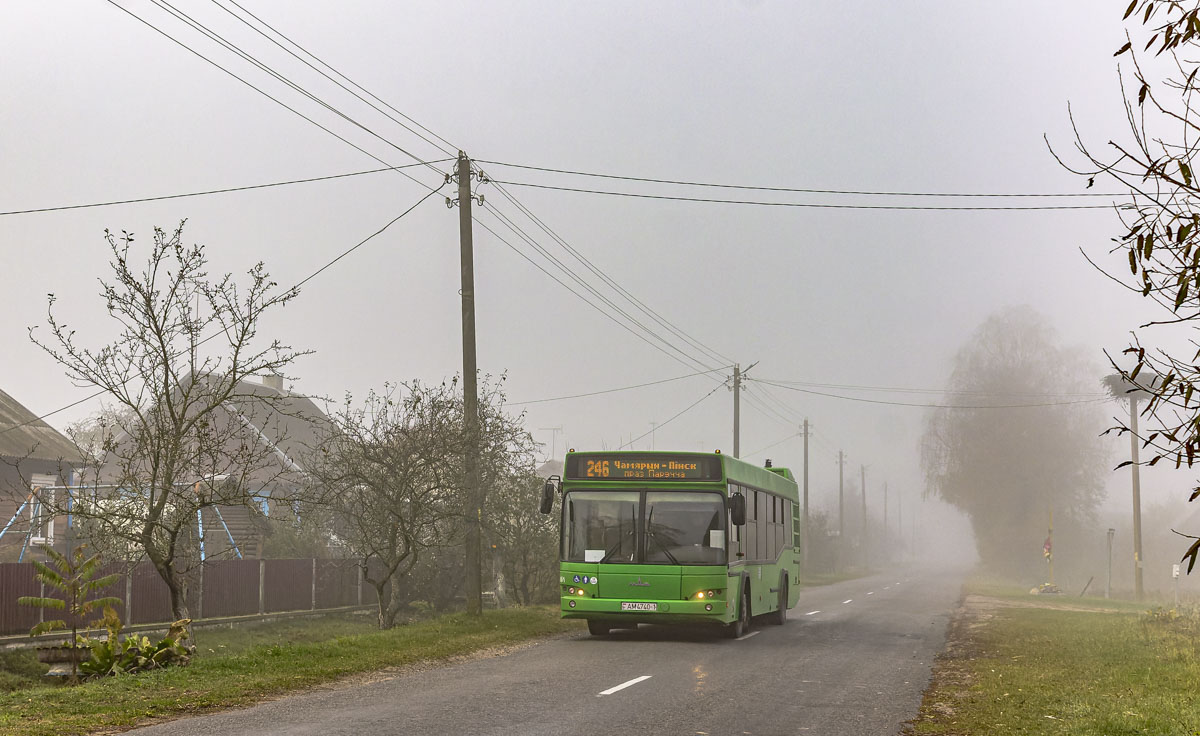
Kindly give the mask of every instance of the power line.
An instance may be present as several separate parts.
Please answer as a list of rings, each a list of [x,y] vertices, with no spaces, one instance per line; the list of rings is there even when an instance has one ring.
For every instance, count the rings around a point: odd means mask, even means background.
[[[238,8],[262,25],[284,40],[365,93],[418,127],[443,141],[447,145],[451,145],[450,150],[433,141],[331,76],[315,66],[216,0],[211,0],[212,3],[308,67],[366,104],[395,123],[443,153],[452,156],[456,148],[412,119],[381,100],[336,70],[251,12],[234,0],[229,0],[231,4]]]
[[[663,347],[660,341],[653,340],[617,318],[552,273],[499,234],[486,223],[477,218],[473,218],[475,222],[485,229],[504,245],[528,262],[544,274],[611,321],[661,352],[690,369],[694,369],[699,361],[691,359],[691,363]],[[498,217],[501,223],[511,228],[517,235],[528,239],[528,235],[523,235],[520,230],[508,225],[504,220]],[[483,209],[495,215],[496,210],[486,205]],[[701,363],[701,368],[710,368]]]
[[[674,351],[688,361],[705,369],[711,370],[712,366],[693,356],[623,310],[584,279],[550,253],[519,226],[489,203],[485,202],[483,208],[492,214],[514,233],[554,265],[568,277],[630,323],[654,339],[642,338],[662,351],[664,345]],[[518,253],[517,249],[501,237],[501,241]],[[539,267],[546,275],[551,274]],[[596,305],[585,299],[590,304],[598,309]],[[696,367],[684,362],[690,368]],[[489,228],[489,232],[496,233]],[[567,285],[560,281],[563,286]],[[631,328],[625,327],[632,332]]]
[[[802,433],[798,432],[792,434],[764,447],[749,453],[747,453],[742,457],[750,457],[766,451],[786,442],[794,438],[802,436]]]
[[[707,346],[675,325],[635,296],[600,269],[537,216],[502,185],[497,183],[497,190],[558,244],[589,270],[616,291],[648,317],[716,362],[733,363],[731,358]]]
[[[1010,409],[1048,407],[1102,402],[1111,400],[1111,398],[1104,398],[1084,399],[1073,401],[1052,402],[998,405],[965,405],[899,402],[840,395],[834,394],[756,379],[747,379],[789,390],[843,400],[875,404],[927,408],[954,409]]]
[[[390,169],[394,169],[407,178],[429,190],[434,188],[349,140],[278,99],[252,83],[191,47],[119,4],[113,0],[106,0],[110,4],[186,50],[284,108],[362,153],[377,161]]]
[[[427,163],[442,163],[451,159],[441,159],[428,162],[421,162],[393,167],[382,168],[324,176],[210,190],[100,202],[47,207],[0,212],[0,216],[28,214],[132,204],[236,192],[332,180],[353,177],[421,166]]]
[[[349,122],[363,129],[363,130],[396,148],[402,152],[415,158],[418,158],[411,153],[400,147],[391,141],[386,139],[355,120],[351,118],[335,108],[293,82],[243,50],[223,38],[219,35],[180,11],[172,6],[170,4],[167,0],[153,0],[159,7],[170,8],[174,13],[177,18],[183,18],[194,28],[204,33],[211,39],[216,41],[228,49],[232,51],[285,84],[338,115]],[[543,254],[546,257],[564,269],[564,273],[568,273],[569,276],[579,282],[581,286],[590,290],[598,298],[607,303],[611,307],[621,313],[628,319],[638,325],[639,328],[651,334],[654,332],[636,320],[619,308],[609,300],[589,285],[579,279],[568,269],[562,264],[542,249],[517,227],[517,231],[521,232],[522,236],[526,238],[534,247],[539,249]],[[245,12],[263,25],[270,29],[275,33],[286,40],[294,46],[301,49],[306,54],[331,70],[357,87],[366,91],[365,89],[353,82],[347,77],[334,69],[327,64],[316,57],[305,49],[304,49],[262,20],[248,11],[243,7],[235,2],[231,3]],[[603,278],[615,286],[615,282],[614,282],[602,273],[597,271],[591,263],[582,258],[582,256],[563,241],[555,235],[556,238],[564,244],[572,254],[586,263],[586,265]],[[217,66],[241,81],[247,84],[261,93],[266,94],[253,85],[250,84],[240,77],[219,65],[178,41],[172,38],[172,40],[190,50],[194,53]],[[522,205],[518,202],[512,196],[505,192],[505,195],[514,201],[529,216],[545,229],[545,225]],[[449,145],[449,142],[433,133],[423,126],[421,126],[410,118],[389,105],[388,106],[390,109],[394,110],[399,114],[441,140]],[[219,3],[214,0],[212,1],[227,12],[237,17],[240,21],[253,28],[253,26]],[[337,82],[328,76],[313,67],[302,59],[300,60],[316,71],[317,71],[331,81]],[[393,117],[387,116],[391,119],[404,127],[411,132],[415,132]],[[628,292],[623,292],[629,297],[643,307],[643,311],[645,311],[644,306],[641,302],[632,297]],[[162,33],[170,38],[170,36],[154,26],[139,18],[143,22]],[[423,136],[419,136],[424,140],[434,146],[438,146]],[[687,341],[695,343],[695,341],[683,334],[685,341]],[[666,343],[673,349],[679,351],[679,348],[676,347],[668,342]],[[341,88],[354,94],[351,90],[348,90],[345,86],[338,83]],[[371,103],[355,93],[356,97],[365,102]],[[284,50],[291,54],[295,58],[299,59],[300,58],[285,48]],[[507,224],[510,228],[514,228],[514,224],[510,220]],[[383,111],[374,105],[371,105],[375,110],[382,113]],[[707,368],[711,366],[705,365],[703,361],[695,361]],[[667,323],[669,329],[673,329],[678,332],[677,328],[674,328]],[[255,28],[254,30],[260,34],[266,36],[262,32]],[[658,317],[657,313],[654,313],[656,318],[662,323],[663,321]],[[283,47],[272,39],[269,39],[278,46]],[[277,102],[280,102],[269,95],[265,95]],[[123,8],[120,8],[131,15],[133,14]],[[301,115],[303,117],[311,122],[311,119]],[[685,356],[691,360],[695,360],[689,356]],[[701,345],[701,349],[708,350]],[[379,98],[374,95],[370,95],[377,99]],[[358,148],[361,152],[364,149]],[[345,141],[345,139],[338,136],[341,139]],[[503,218],[502,214],[499,215]],[[289,107],[288,109],[293,109]]]
[[[968,198],[1011,198],[1104,197],[1129,197],[1128,193],[1121,194],[1093,192],[1057,193],[985,193],[848,190],[728,184],[606,174],[493,161],[479,160],[479,163],[536,171],[606,179],[685,186],[772,192],[875,196]]]
[[[1106,392],[1025,392],[1003,391],[962,390],[923,388],[914,388],[845,384],[838,384],[775,379],[757,379],[777,385],[802,386],[807,387],[895,393],[919,393],[945,395],[1046,397],[1050,398],[1065,397],[1106,397],[1110,395]]]
[[[1050,210],[1110,210],[1118,206],[1113,204],[1095,205],[982,206],[877,205],[867,205],[797,202],[782,202],[710,198],[600,190],[501,180],[495,180],[495,183],[549,190],[643,199],[772,207],[824,209],[936,211],[1027,211]]]
[[[625,391],[672,382],[725,370],[733,366],[724,366],[710,371],[701,371],[671,378],[664,379],[628,386],[579,394],[517,402],[509,402],[508,406],[519,406],[595,396]]]
[[[654,425],[651,430],[642,434],[619,447],[618,450],[631,446],[638,441],[661,429],[700,404],[725,385],[723,383],[718,385],[698,400],[673,416],[669,419],[661,423]]]
[[[428,193],[399,215],[395,217],[382,227],[353,245],[288,289],[288,291],[299,289],[303,285],[317,276],[360,247],[381,234],[396,222],[411,212],[439,191],[440,187]],[[43,421],[47,418],[101,396],[106,392],[102,390],[26,421],[0,430],[1,434]],[[220,330],[196,342],[197,347],[206,343],[225,333]]]
[[[402,147],[356,120],[288,78],[268,65],[173,5],[167,0],[150,0],[156,5],[199,32],[294,90],[346,121],[416,161],[423,161],[423,158]],[[434,171],[445,176],[446,172],[439,170],[431,164],[424,164]]]
[[[448,146],[448,150],[431,141],[410,128],[396,121],[408,130],[445,153],[451,155],[460,148],[388,103],[321,59],[234,0],[228,1],[277,35],[336,75],[406,120]]]

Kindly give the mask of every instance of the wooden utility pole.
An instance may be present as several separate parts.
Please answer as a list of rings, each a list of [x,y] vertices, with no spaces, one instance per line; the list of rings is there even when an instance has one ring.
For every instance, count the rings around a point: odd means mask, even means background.
[[[464,456],[465,486],[464,492],[465,548],[465,563],[464,568],[467,611],[469,615],[482,615],[481,545],[482,503],[478,462],[479,446],[479,429],[473,264],[471,164],[465,152],[459,151],[456,167],[459,209],[463,366],[465,452]]]
[[[740,451],[740,396],[741,378],[740,365],[735,363],[733,377],[733,457],[739,457]]]

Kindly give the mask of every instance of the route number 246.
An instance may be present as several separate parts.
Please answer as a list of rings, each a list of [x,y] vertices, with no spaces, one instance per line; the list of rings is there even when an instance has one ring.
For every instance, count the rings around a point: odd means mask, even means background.
[[[610,473],[610,461],[606,461],[587,460],[586,477],[609,477]]]

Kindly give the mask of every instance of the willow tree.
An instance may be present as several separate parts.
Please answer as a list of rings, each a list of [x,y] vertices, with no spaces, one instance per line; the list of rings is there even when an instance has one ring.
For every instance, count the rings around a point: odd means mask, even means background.
[[[1057,525],[1071,527],[1089,521],[1103,496],[1105,449],[1097,434],[1105,422],[1096,397],[1101,388],[1078,354],[1059,346],[1044,318],[1028,306],[1005,309],[987,318],[958,351],[942,403],[928,416],[922,440],[922,465],[930,493],[963,511],[971,520],[981,561],[994,571],[1023,577],[1038,571],[1050,511]]]

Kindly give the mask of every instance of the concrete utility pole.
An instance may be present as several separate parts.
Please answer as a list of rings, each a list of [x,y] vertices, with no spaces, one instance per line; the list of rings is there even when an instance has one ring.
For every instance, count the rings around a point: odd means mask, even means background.
[[[868,543],[867,507],[866,503],[865,464],[860,464],[861,476],[862,526],[861,536],[862,554],[863,567],[867,567],[869,563]]]
[[[1140,497],[1139,452],[1138,411],[1137,407],[1139,395],[1148,395],[1145,389],[1126,380],[1125,376],[1119,373],[1107,376],[1103,382],[1115,398],[1125,398],[1129,401],[1133,518],[1133,538],[1135,570],[1135,594],[1138,601],[1144,598]],[[1157,385],[1157,381],[1152,381],[1151,390]]]
[[[1139,438],[1137,420],[1138,415],[1137,406],[1137,393],[1129,393],[1131,455],[1133,515],[1133,534],[1135,569],[1135,590],[1136,600],[1140,601],[1144,598],[1143,579],[1143,565],[1140,502],[1139,451]]]
[[[1108,560],[1107,579],[1105,591],[1105,598],[1108,599],[1111,595],[1112,569],[1112,545],[1115,532],[1115,528],[1108,528],[1107,533],[1107,542]]]
[[[733,378],[733,457],[739,457],[740,451],[740,394],[741,378],[740,365],[735,363]]]
[[[471,164],[465,152],[459,151],[456,167],[459,209],[462,325],[465,450],[464,455],[465,485],[464,511],[465,525],[465,592],[468,615],[482,615],[481,527],[483,506],[478,461],[479,430],[473,263]]]
[[[844,454],[842,450],[839,450],[838,455],[839,476],[838,519],[839,530],[838,543],[838,561],[840,566],[844,552],[844,484],[843,480],[844,470]]]
[[[803,423],[803,484],[802,555],[804,565],[807,569],[809,565],[809,438],[809,423],[806,417]]]
[[[747,367],[744,371],[740,369],[740,364],[734,364],[733,385],[734,402],[733,425],[733,457],[740,457],[740,392],[742,383],[745,379],[746,374],[760,361],[756,361]]]
[[[552,434],[552,451],[548,459],[553,460],[557,459],[557,448],[556,441],[559,434],[563,432],[563,425],[553,427],[539,428],[539,431],[550,431]]]

